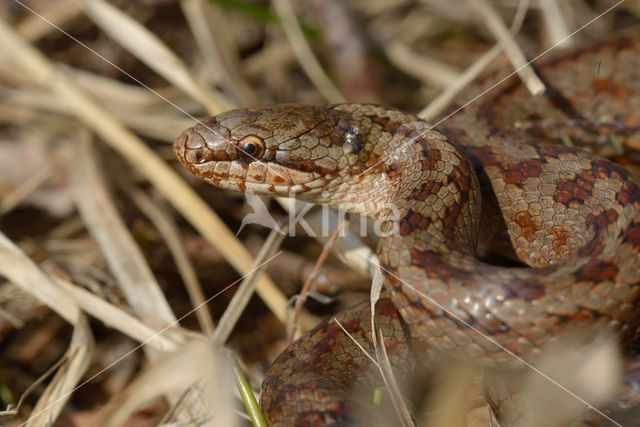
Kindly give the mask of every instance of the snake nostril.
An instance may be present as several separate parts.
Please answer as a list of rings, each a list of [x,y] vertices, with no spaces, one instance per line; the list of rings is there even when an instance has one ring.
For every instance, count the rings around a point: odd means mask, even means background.
[[[200,164],[204,163],[208,160],[206,155],[200,150],[196,150],[193,155],[196,164]]]

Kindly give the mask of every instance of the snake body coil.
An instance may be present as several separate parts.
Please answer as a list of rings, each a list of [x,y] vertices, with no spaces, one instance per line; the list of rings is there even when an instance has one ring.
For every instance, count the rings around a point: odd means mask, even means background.
[[[378,252],[389,296],[379,301],[375,311],[393,365],[406,374],[416,366],[433,362],[444,354],[492,365],[514,365],[514,355],[529,361],[573,327],[595,332],[613,329],[625,345],[637,338],[640,315],[640,180],[623,167],[581,149],[559,144],[569,141],[604,154],[640,136],[640,42],[634,37],[623,37],[561,55],[541,65],[538,70],[547,84],[547,96],[532,98],[514,77],[445,122],[439,131],[414,116],[378,106],[353,104],[325,106],[288,105],[228,111],[185,131],[173,144],[178,159],[196,176],[219,187],[258,194],[288,196],[331,205],[379,219],[387,236],[380,239]],[[322,425],[345,422],[362,402],[352,396],[354,384],[368,384],[377,380],[370,361],[334,321],[310,331],[282,354],[265,377],[262,405],[274,425]],[[339,322],[371,353],[368,305],[363,304],[338,316]],[[518,261],[522,267],[503,267],[478,261],[478,249]]]

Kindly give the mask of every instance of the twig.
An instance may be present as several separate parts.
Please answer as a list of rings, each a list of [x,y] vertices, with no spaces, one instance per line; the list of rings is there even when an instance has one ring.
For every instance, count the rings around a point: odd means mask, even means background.
[[[336,241],[333,247],[335,255],[344,263],[358,273],[366,277],[372,277],[379,262],[374,251],[367,245],[355,234],[347,230],[342,238]],[[304,216],[303,221],[315,234],[315,239],[323,245],[327,243],[326,232],[322,232],[326,224],[335,225],[337,226],[340,220],[340,216],[337,211],[333,210],[325,211],[318,210],[314,211],[313,210]],[[279,197],[275,200],[288,212],[296,212],[296,200]]]
[[[335,229],[331,236],[324,246],[322,251],[315,265],[304,284],[296,300],[291,321],[289,325],[288,340],[289,343],[293,342],[296,334],[299,314],[307,299],[312,284],[318,274],[321,267],[324,263],[340,234],[346,228],[347,222],[344,218],[340,218],[338,225]]]
[[[154,201],[141,191],[118,180],[120,185],[130,196],[139,209],[149,218],[163,238],[176,264],[179,273],[184,283],[192,304],[195,307],[199,307],[195,312],[202,330],[207,336],[212,336],[215,329],[212,316],[208,306],[205,302],[205,296],[192,264],[189,259],[182,242],[178,228],[173,221],[160,204]]]
[[[225,343],[238,320],[255,291],[256,280],[266,266],[265,261],[272,256],[279,247],[286,236],[286,231],[280,232],[273,229],[255,259],[252,273],[244,278],[218,323],[218,326],[213,336],[213,341],[221,344]],[[287,226],[281,225],[285,231]]]
[[[489,4],[486,0],[467,0],[468,3],[479,13],[486,23],[488,28],[503,48],[505,53],[530,92],[534,95],[540,95],[544,93],[545,87],[543,83],[529,64],[526,57],[517,44],[509,30],[493,8]]]
[[[446,89],[439,95],[417,115],[426,120],[432,120],[446,108],[456,96],[484,70],[498,55],[502,50],[502,44],[498,43],[484,54],[462,73],[454,84]],[[520,0],[518,8],[513,20],[510,30],[512,34],[517,34],[521,27],[529,5],[529,0]]]

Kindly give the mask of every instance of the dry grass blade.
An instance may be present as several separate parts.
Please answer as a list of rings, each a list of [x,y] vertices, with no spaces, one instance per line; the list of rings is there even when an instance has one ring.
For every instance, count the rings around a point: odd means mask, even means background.
[[[541,95],[545,90],[545,86],[532,68],[528,63],[527,59],[513,38],[509,30],[496,12],[486,0],[466,0],[481,16],[489,29],[503,48],[505,53],[530,92],[534,95]]]
[[[18,400],[18,402],[14,405],[9,405],[6,410],[0,411],[0,418],[5,417],[14,416],[18,414],[28,396],[35,390],[49,377],[63,365],[65,361],[65,357],[59,359],[59,361],[52,366],[35,381],[29,385],[25,391]]]
[[[439,95],[422,110],[418,114],[419,117],[426,120],[434,120],[454,99],[459,93],[481,74],[501,52],[503,48],[500,42],[485,53],[461,74],[456,82],[449,87]],[[510,30],[513,35],[518,33],[523,22],[529,5],[529,0],[520,0]]]
[[[391,398],[392,403],[398,417],[403,427],[411,427],[415,426],[409,409],[403,396],[392,369],[380,328],[374,318],[372,318],[372,328],[374,340],[374,345],[381,375]]]
[[[494,46],[477,60],[461,74],[458,80],[439,95],[422,110],[417,115],[424,120],[434,120],[459,94],[459,93],[481,74],[495,59],[502,51],[502,46],[498,44]]]
[[[124,225],[110,199],[99,174],[100,169],[93,158],[90,144],[82,140],[76,150],[77,154],[74,160],[71,186],[80,214],[92,235],[100,246],[110,268],[129,303],[136,313],[150,325],[165,327],[175,324],[176,319],[140,250]],[[145,347],[146,352],[153,360],[157,358],[158,353],[152,349]],[[198,403],[189,399],[186,403],[197,406],[194,413],[203,415]],[[177,397],[174,389],[169,396],[175,401]]]
[[[212,336],[214,332],[214,327],[213,318],[205,299],[200,282],[186,252],[181,240],[178,228],[173,221],[160,204],[155,202],[141,191],[122,182],[121,185],[128,193],[138,207],[152,222],[165,241],[170,252],[175,262],[181,277],[184,283],[193,306],[198,308],[195,312],[203,332],[208,336]]]
[[[239,61],[237,53],[234,48],[235,44],[224,17],[219,12],[218,8],[211,2],[203,0],[181,0],[182,9],[198,45],[208,72],[214,74],[227,92],[234,94],[236,99],[247,105],[258,105],[259,101],[254,91],[242,78],[243,68]]]
[[[380,330],[375,323],[375,308],[372,304],[371,309],[372,338],[376,354],[376,358],[369,354],[366,350],[346,329],[335,317],[333,320],[366,357],[369,359],[379,372],[390,394],[393,406],[403,427],[408,427],[415,426],[409,410],[405,403],[396,380],[393,374],[388,357],[386,353],[386,349],[381,348],[384,344],[381,338]],[[372,283],[371,301],[376,301],[379,297],[383,282],[381,271],[374,276]]]
[[[125,110],[110,107],[107,109],[125,124],[143,136],[171,143],[175,138],[176,129],[186,129],[194,123],[191,119],[168,113],[152,113],[139,111],[132,113]]]
[[[85,318],[81,313],[77,305],[70,299],[66,293],[62,290],[9,240],[0,232],[0,273],[11,280],[17,285],[41,301],[74,326],[74,333],[63,363],[38,402],[26,424],[30,426],[51,425],[57,417],[88,366],[93,349],[93,338]]]
[[[88,141],[79,141],[74,158],[71,185],[73,195],[79,211],[90,233],[98,243],[112,272],[130,305],[139,316],[151,325],[164,326],[175,322],[176,318],[135,241],[117,212],[100,176],[100,170],[91,152],[91,146]]]
[[[326,74],[307,43],[303,32],[298,21],[291,3],[289,0],[273,0],[272,3],[279,16],[286,35],[302,67],[307,75],[319,91],[329,102],[334,103],[345,102],[345,98],[339,90],[333,83]]]
[[[220,319],[218,326],[213,337],[213,341],[221,345],[225,343],[249,301],[250,297],[254,294],[256,278],[266,266],[266,260],[275,257],[274,253],[280,246],[286,235],[286,228],[280,232],[274,228],[270,233],[267,239],[263,245],[254,262],[252,273],[245,277],[239,286],[231,301]]]
[[[341,322],[335,318],[333,320],[340,328],[354,343],[372,363],[375,367],[379,369],[379,367],[378,363],[374,357],[370,354],[369,354],[359,341],[350,334]]]
[[[76,322],[70,345],[64,356],[65,361],[57,371],[54,377],[39,400],[25,424],[30,427],[43,426],[52,426],[72,393],[77,389],[77,385],[88,368],[93,350],[94,342],[88,322],[85,316],[79,316]]]
[[[74,158],[71,183],[72,191],[81,216],[85,222],[89,231],[98,243],[117,282],[126,297],[129,304],[139,316],[151,325],[165,327],[175,324],[176,318],[140,250],[119,216],[100,177],[100,170],[91,153],[91,146],[88,141],[80,140]],[[146,352],[152,360],[157,358],[158,352],[150,348],[145,347]],[[170,398],[176,399],[175,390],[168,390]],[[197,402],[188,401],[191,406]],[[202,414],[197,408],[195,413]]]
[[[176,129],[184,129],[194,124],[191,118],[165,111],[150,111],[148,107],[141,105],[136,109],[131,109],[131,96],[123,97],[117,102],[110,102],[115,93],[123,94],[124,90],[117,90],[117,85],[93,85],[81,78],[76,80],[99,100],[110,113],[127,125],[142,135],[171,143],[175,139]],[[39,111],[61,114],[73,114],[72,110],[68,105],[60,103],[56,97],[49,93],[36,89],[32,90],[23,88],[19,90],[4,88],[0,88],[0,98],[14,111],[23,106],[35,114],[34,108]],[[76,77],[80,74],[73,73]]]
[[[357,17],[352,8],[352,4],[339,0],[310,0],[309,5],[321,34],[323,55],[327,60],[337,84],[342,90],[346,98],[353,102],[381,104],[381,92],[382,86],[379,74],[380,69],[372,59],[371,47]]]
[[[251,77],[256,77],[261,75],[265,69],[275,69],[284,67],[288,64],[295,62],[296,58],[294,53],[289,43],[285,39],[281,40],[272,40],[269,45],[265,46],[262,50],[253,54],[246,59],[243,64],[246,74]]]
[[[153,114],[162,111],[172,112],[189,122],[188,126],[193,123],[193,118],[184,117],[181,111],[177,110],[165,100],[177,100],[183,96],[183,92],[179,88],[172,86],[157,88],[152,91],[142,86],[126,83],[85,70],[65,65],[65,72],[69,73],[80,88],[90,93],[98,101],[104,104],[105,108],[122,109],[129,111],[142,111]]]
[[[207,17],[205,8],[209,8],[206,3],[200,0],[182,0],[180,4],[185,17],[201,53],[208,73],[208,78],[217,83],[222,82],[227,78],[228,72],[226,72],[219,50]]]
[[[82,14],[82,9],[76,0],[58,0],[55,2],[49,2],[41,4],[46,7],[40,13],[50,21],[61,27],[62,27]],[[40,40],[56,29],[35,15],[31,15],[21,22],[16,31],[29,41],[34,42]]]
[[[231,375],[232,369],[223,351],[213,346],[208,340],[195,339],[186,343],[179,352],[170,355],[152,365],[137,378],[121,393],[115,396],[102,411],[95,424],[107,427],[121,426],[133,412],[152,400],[158,398],[163,394],[180,390],[184,393],[191,388],[189,400],[198,400],[205,409],[205,416],[192,419],[197,425],[212,426],[236,426],[239,418],[232,412],[233,404],[233,379]],[[194,393],[192,388],[196,383],[197,393]]]
[[[50,89],[71,108],[74,114],[88,125],[124,157],[164,195],[188,221],[220,251],[236,270],[242,273],[249,273],[253,258],[223,223],[194,191],[182,180],[137,137],[125,128],[113,117],[95,103],[47,60],[43,55],[22,40],[4,21],[0,19],[0,40],[9,56],[36,80]],[[287,317],[287,300],[274,283],[264,274],[258,278],[257,292],[277,317],[284,322]],[[316,322],[306,314],[300,321],[310,328]]]
[[[436,60],[417,54],[409,49],[405,44],[399,41],[393,41],[385,44],[385,52],[391,61],[402,70],[408,74],[423,81],[428,84],[443,88],[449,87],[457,82],[459,78],[459,71],[453,67]]]
[[[211,91],[201,82],[197,81],[190,73],[181,60],[154,35],[137,22],[110,4],[102,0],[83,0],[83,4],[88,14],[100,28],[152,69],[172,83],[202,103],[210,112],[219,113],[228,109],[230,104],[222,94]]]
[[[547,27],[548,42],[553,45],[558,44],[558,46],[564,48],[569,47],[574,44],[572,39],[568,37],[570,33],[569,25],[564,18],[558,0],[539,0],[538,2]]]
[[[156,329],[149,326],[125,311],[109,303],[88,291],[60,278],[55,278],[56,282],[67,292],[70,298],[85,312],[104,323],[107,327],[114,328],[133,339],[160,352],[167,352],[177,350],[179,345],[183,342],[183,335],[179,333],[174,333],[174,329],[170,329],[165,331],[160,335]]]
[[[4,195],[0,201],[0,215],[6,214],[17,206],[25,199],[35,191],[49,178],[52,171],[49,164],[46,164],[42,167],[37,169],[35,173],[31,175],[23,182],[12,191]]]
[[[373,277],[370,295],[372,341],[376,355],[377,365],[380,371],[383,381],[389,392],[393,406],[400,421],[404,427],[409,427],[414,425],[411,415],[402,395],[400,388],[393,372],[380,329],[376,321],[375,308],[376,304],[380,297],[384,281],[384,277],[380,268],[377,268]]]
[[[47,275],[43,272],[12,242],[7,238],[4,234],[0,233],[0,274],[9,279],[22,289],[32,295],[46,305],[71,324],[75,324],[80,315],[80,311],[77,305],[69,299],[65,292],[53,283]]]

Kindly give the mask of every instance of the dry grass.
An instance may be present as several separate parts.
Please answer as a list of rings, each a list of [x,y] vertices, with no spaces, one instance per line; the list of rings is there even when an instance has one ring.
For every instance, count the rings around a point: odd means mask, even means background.
[[[330,244],[334,256],[323,265],[313,266],[331,233],[318,233],[318,242],[301,236],[283,241],[282,236],[255,227],[235,236],[243,211],[242,200],[195,183],[175,164],[168,145],[178,133],[201,118],[238,106],[289,102],[318,103],[375,99],[434,120],[471,81],[491,67],[512,65],[534,94],[545,88],[526,64],[524,52],[539,52],[560,41],[567,45],[608,35],[622,23],[637,22],[638,3],[629,1],[564,42],[569,34],[615,3],[607,0],[526,1],[506,0],[350,0],[345,9],[357,18],[350,28],[319,17],[332,2],[221,0],[111,0],[6,0],[0,4],[0,274],[0,341],[1,351],[0,400],[8,410],[1,425],[49,425],[55,421],[80,425],[146,425],[178,422],[225,426],[248,423],[233,389],[238,385],[251,414],[250,386],[257,390],[265,369],[286,343],[285,324],[291,320],[293,306],[288,300],[302,285],[298,270],[311,271],[316,276],[309,288],[330,289],[347,277],[341,262],[352,271],[351,284],[367,284],[375,269],[375,254],[352,233]],[[297,329],[307,330],[331,309],[316,303],[312,313],[297,306],[295,318]],[[363,41],[345,55],[326,34],[340,33],[338,39]],[[228,351],[236,353],[249,380],[234,379]],[[393,403],[405,426],[413,423],[400,395]],[[318,211],[304,217],[312,229],[319,230],[323,221]],[[389,388],[395,389],[386,364],[380,365]],[[297,208],[281,200],[280,215]],[[335,306],[348,305],[351,297],[342,294]],[[377,359],[384,362],[384,348],[379,348]],[[487,425],[484,416],[474,425]],[[113,349],[127,349],[114,356]]]

